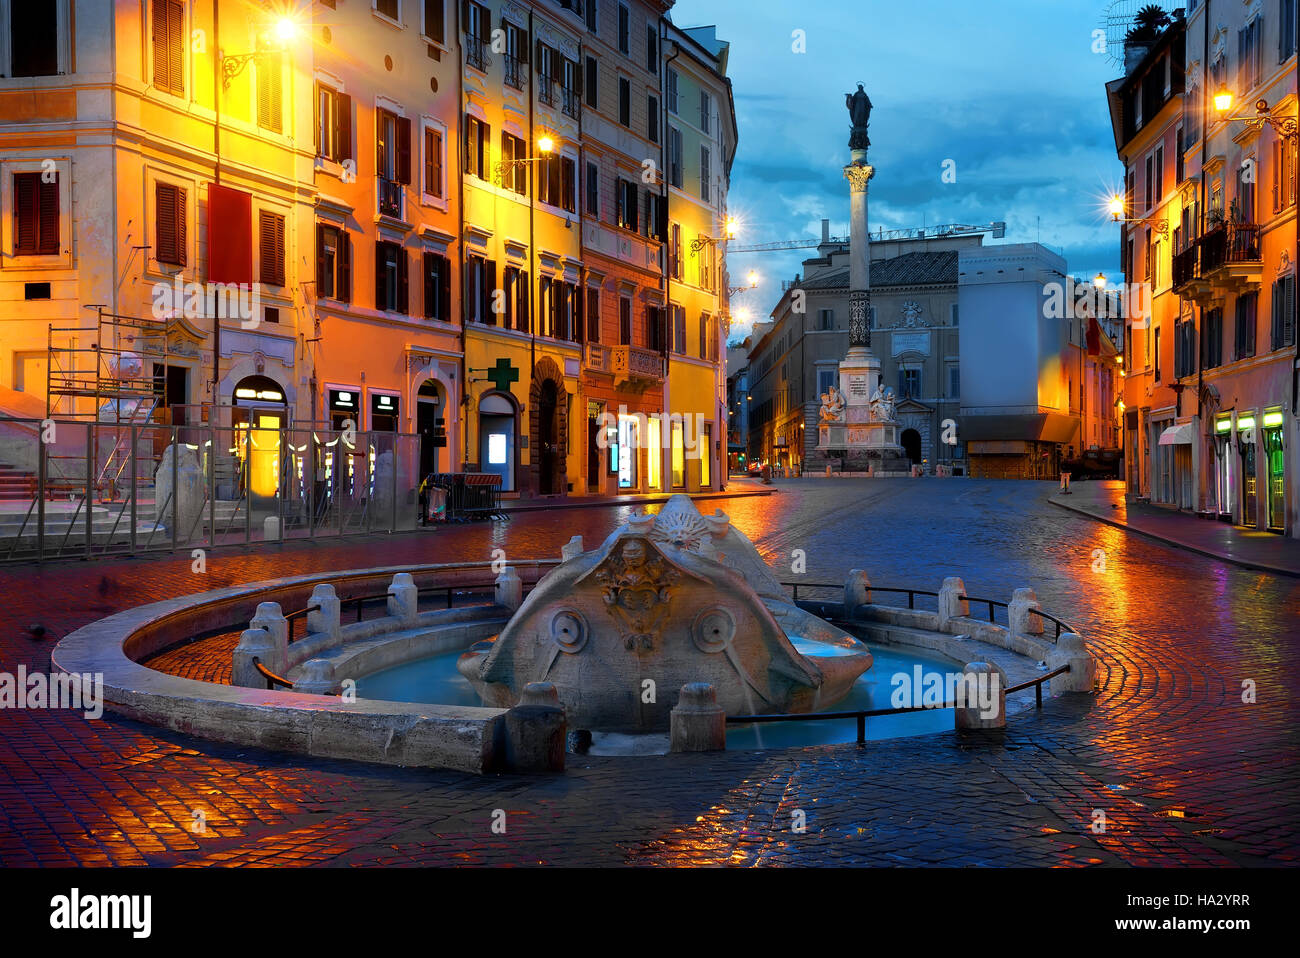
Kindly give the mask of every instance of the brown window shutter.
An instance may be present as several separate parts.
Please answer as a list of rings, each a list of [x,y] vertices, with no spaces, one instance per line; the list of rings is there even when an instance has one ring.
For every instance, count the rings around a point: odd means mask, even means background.
[[[184,48],[185,44],[184,31],[184,11],[181,3],[171,0],[167,1],[167,51],[169,82],[171,91],[178,96],[184,95]]]
[[[384,176],[385,164],[385,150],[392,145],[385,143],[384,132],[387,118],[390,114],[379,108],[375,113],[375,147],[376,169],[380,176]]]
[[[175,216],[176,254],[176,264],[183,266],[187,265],[187,224],[186,211],[187,191],[175,186],[174,191],[176,212]]]
[[[286,217],[276,215],[274,219],[275,227],[275,245],[274,249],[275,261],[275,273],[276,285],[286,286]]]
[[[284,263],[285,219],[281,216],[264,210],[259,212],[259,223],[260,275],[261,282],[268,285],[285,286]]]
[[[467,29],[470,16],[470,0],[462,0],[462,5],[461,19],[462,27]]]
[[[56,172],[53,181],[48,183],[42,176],[39,185],[39,252],[44,255],[56,255],[60,252],[59,231],[60,222],[59,207],[59,190]]]
[[[380,241],[375,244],[375,309],[380,310],[391,308],[391,304],[386,303],[386,286],[385,282],[386,270],[385,243]]]
[[[167,45],[169,0],[153,0],[151,14],[152,49],[153,55],[153,80],[156,87],[167,90],[171,88],[169,72],[170,64]]]
[[[352,140],[352,98],[349,94],[336,94],[336,113],[335,124],[337,157],[339,161],[354,159]]]
[[[337,278],[335,298],[342,302],[351,302],[351,256],[352,246],[350,236],[346,231],[340,231],[336,255],[337,271]]]
[[[403,314],[410,315],[409,282],[409,256],[403,247],[398,246],[396,250],[398,283],[396,310]]]
[[[435,263],[435,254],[425,250],[423,257],[424,294],[423,300],[424,318],[434,318],[436,314],[435,299],[437,293],[434,279]]]
[[[408,186],[411,182],[411,140],[412,126],[409,118],[398,118],[396,124],[398,142],[396,160],[396,170],[398,182]]]
[[[326,227],[318,223],[316,227],[316,269],[317,299],[332,295],[332,276],[328,274],[325,253]]]
[[[489,11],[485,8],[483,8],[479,19],[480,33],[479,39],[485,44],[490,44],[491,40],[491,24]]]
[[[38,211],[37,207],[39,174],[33,173],[16,173],[13,177],[14,192],[15,244],[15,254],[35,254],[37,250]]]
[[[493,293],[496,288],[497,267],[495,261],[487,260],[484,266],[482,297],[482,315],[486,321],[495,323],[495,317],[491,310],[493,298]]]
[[[167,184],[157,183],[155,190],[155,259],[161,263],[176,263],[176,230],[175,187]]]
[[[439,318],[445,322],[451,322],[450,288],[451,290],[451,260],[446,257],[439,257],[440,262],[441,278],[439,289]]]

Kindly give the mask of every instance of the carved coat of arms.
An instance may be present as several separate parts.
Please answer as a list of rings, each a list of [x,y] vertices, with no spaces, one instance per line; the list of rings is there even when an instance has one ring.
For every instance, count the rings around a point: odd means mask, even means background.
[[[646,540],[631,537],[624,542],[617,556],[612,557],[596,575],[606,607],[619,624],[626,649],[641,651],[652,650],[670,605],[672,588],[679,578],[679,573],[660,557],[649,555]]]

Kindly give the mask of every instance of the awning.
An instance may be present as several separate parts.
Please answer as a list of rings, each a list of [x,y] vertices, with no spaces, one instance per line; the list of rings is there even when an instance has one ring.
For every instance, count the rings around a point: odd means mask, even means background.
[[[1188,423],[1166,428],[1161,434],[1158,444],[1162,446],[1177,444],[1192,444],[1194,433],[1193,425]]]

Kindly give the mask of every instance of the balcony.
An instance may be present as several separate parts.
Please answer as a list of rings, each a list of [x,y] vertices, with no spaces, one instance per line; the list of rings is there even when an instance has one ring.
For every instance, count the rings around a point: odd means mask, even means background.
[[[486,72],[488,63],[487,54],[487,44],[482,39],[466,34],[464,38],[467,65],[481,71]]]
[[[537,84],[538,90],[538,99],[540,103],[554,108],[557,104],[557,98],[556,93],[557,85],[554,80],[545,76],[539,75]]]
[[[564,114],[574,119],[578,119],[580,111],[580,99],[576,91],[566,87],[561,87],[561,109]]]
[[[526,73],[521,62],[517,57],[507,54],[504,58],[504,79],[506,85],[518,91],[523,91]]]
[[[1202,305],[1248,288],[1258,286],[1262,281],[1262,268],[1259,238],[1260,226],[1248,223],[1222,223],[1214,227],[1174,255],[1172,277],[1174,291]]]
[[[664,381],[664,361],[662,355],[652,350],[633,346],[615,346],[609,348],[610,358],[610,370],[613,374],[616,387],[626,384],[642,389],[659,385]]]
[[[597,343],[587,343],[584,352],[583,363],[587,370],[595,372],[611,372],[610,348]]]
[[[377,193],[378,197],[378,214],[392,217],[398,219],[402,219],[402,185],[395,181],[380,177],[378,181]]]

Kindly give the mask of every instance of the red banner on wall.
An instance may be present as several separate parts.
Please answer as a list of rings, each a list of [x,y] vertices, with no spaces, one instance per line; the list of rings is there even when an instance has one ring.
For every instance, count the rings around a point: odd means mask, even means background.
[[[248,284],[253,283],[251,211],[251,194],[210,182],[208,189],[208,220],[207,225],[208,281],[215,283]]]

